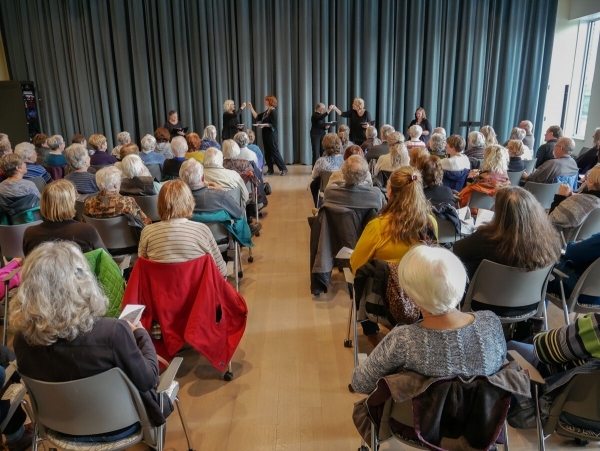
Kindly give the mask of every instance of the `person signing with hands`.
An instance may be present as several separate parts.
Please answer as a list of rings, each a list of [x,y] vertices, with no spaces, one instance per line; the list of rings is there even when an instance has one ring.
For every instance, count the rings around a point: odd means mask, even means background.
[[[276,97],[273,95],[267,95],[265,98],[265,105],[268,109],[260,114],[255,111],[251,102],[247,103],[254,119],[258,119],[263,126],[260,127],[262,131],[263,141],[265,148],[265,158],[268,169],[267,175],[275,174],[273,167],[275,163],[281,172],[281,176],[287,175],[288,170],[278,148],[277,113],[276,108],[278,104]]]
[[[323,103],[317,103],[314,111],[311,117],[311,125],[310,134],[312,154],[312,165],[314,165],[317,159],[321,157],[323,153],[322,142],[323,139],[331,125],[326,122],[326,118],[335,107],[335,105],[329,105],[327,111]]]

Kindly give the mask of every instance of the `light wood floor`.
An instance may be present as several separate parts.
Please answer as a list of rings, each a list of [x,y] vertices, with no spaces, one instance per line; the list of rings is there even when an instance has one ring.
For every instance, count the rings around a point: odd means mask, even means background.
[[[255,239],[254,264],[246,263],[240,289],[248,304],[249,311],[247,328],[243,339],[233,358],[234,380],[225,383],[216,371],[192,349],[183,353],[184,363],[177,377],[181,385],[180,396],[196,450],[261,451],[356,450],[361,442],[351,420],[353,404],[363,396],[350,394],[347,388],[353,365],[352,350],[343,347],[349,301],[342,275],[336,273],[329,293],[313,299],[309,285],[309,230],[306,218],[311,212],[310,194],[306,189],[310,179],[310,166],[290,166],[290,174],[286,177],[274,176],[268,177],[274,192],[269,198],[268,215],[263,221],[263,233]],[[168,420],[166,450],[186,451],[185,439],[175,411]],[[534,431],[518,431],[510,430],[510,444],[513,449],[528,450],[537,448]],[[548,450],[569,449],[574,447],[573,442],[554,437],[547,441]],[[562,324],[559,310],[551,307],[551,328]],[[404,449],[396,441],[382,445],[381,449]],[[587,448],[598,449],[592,443]]]

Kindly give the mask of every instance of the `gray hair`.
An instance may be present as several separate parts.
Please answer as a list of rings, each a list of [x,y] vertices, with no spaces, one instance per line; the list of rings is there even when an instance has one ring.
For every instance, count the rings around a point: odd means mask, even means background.
[[[0,156],[10,153],[9,151],[11,151],[11,143],[8,141],[0,141]]]
[[[508,168],[509,156],[508,150],[502,146],[498,145],[490,145],[485,148],[482,166],[482,170],[494,173],[499,173],[503,174],[507,173]]]
[[[121,183],[122,173],[119,169],[113,166],[109,166],[102,168],[97,172],[95,177],[97,186],[100,190],[109,191],[119,191]]]
[[[514,127],[511,132],[510,134],[510,138],[508,139],[516,139],[521,141],[525,138],[526,134],[525,130],[518,127]]]
[[[216,139],[217,131],[214,125],[208,125],[204,130],[202,139],[207,139],[214,140]]]
[[[229,99],[225,101],[223,105],[223,110],[227,112],[230,108],[235,102],[232,100]]]
[[[36,153],[35,146],[32,144],[28,142],[23,142],[21,143],[20,143],[15,146],[14,153],[15,153],[21,156],[25,161],[29,161],[30,160],[32,156],[37,155]]]
[[[8,135],[4,133],[0,133],[0,142],[8,142],[9,140],[9,139]]]
[[[223,156],[222,152],[212,146],[205,151],[204,158],[204,166],[209,167],[213,166],[222,167],[223,165]]]
[[[468,136],[468,140],[470,147],[484,147],[485,145],[485,138],[483,134],[477,131],[471,131]]]
[[[223,141],[222,147],[223,157],[225,159],[230,159],[234,160],[239,158],[240,154],[240,148],[235,141],[231,139],[226,139],[228,140]]]
[[[528,120],[523,120],[519,125],[519,126],[523,125],[523,127],[522,127],[526,132],[530,132],[531,133],[533,126],[532,122]]]
[[[121,170],[123,174],[124,178],[131,178],[143,176],[152,177],[149,171],[141,159],[138,154],[131,154],[124,157],[121,164]]]
[[[239,132],[235,134],[234,138],[233,138],[240,148],[244,148],[247,147],[250,142],[249,137],[245,132]]]
[[[433,130],[433,134],[441,134],[445,136],[447,136],[447,134],[445,128],[441,127],[437,127]]]
[[[188,145],[184,137],[180,136],[176,136],[178,137],[173,138],[171,142],[171,150],[175,157],[184,157],[188,149]]]
[[[108,300],[90,267],[89,263],[76,244],[68,241],[48,241],[37,247],[24,262],[19,290],[10,303],[10,325],[18,332],[22,333],[27,343],[34,346],[48,346],[60,339],[71,341],[81,335],[91,331],[97,318],[104,316],[108,306]]]
[[[428,143],[431,151],[438,153],[445,153],[446,145],[446,135],[439,133],[433,133]]]
[[[423,131],[422,127],[416,124],[409,128],[408,132],[411,139],[417,139],[421,136]]]
[[[201,185],[203,180],[204,172],[203,165],[199,163],[196,159],[190,158],[183,163],[180,168],[179,175],[180,179],[184,181],[190,188],[196,186]]]
[[[57,150],[59,146],[65,142],[62,136],[60,135],[54,135],[47,139],[47,144],[51,150]]]
[[[575,149],[575,143],[573,139],[568,137],[561,137],[557,142],[556,144],[559,145],[569,156]]]
[[[366,138],[369,139],[377,137],[377,130],[376,128],[372,126],[368,126],[366,130]]]
[[[383,141],[387,141],[388,136],[395,131],[394,127],[388,124],[384,124],[380,129],[381,138]]]
[[[81,169],[87,166],[89,156],[88,152],[84,145],[78,144],[73,144],[65,150],[65,158],[70,166],[74,169]]]
[[[117,139],[120,145],[124,145],[130,142],[131,140],[130,133],[125,131],[122,132],[121,132],[117,135]]]
[[[463,263],[450,251],[440,247],[431,247],[418,244],[408,251],[399,263],[398,274],[400,285],[419,308],[434,315],[439,315],[449,312],[457,306],[463,297],[467,282],[467,276]]]
[[[344,161],[341,168],[344,180],[346,186],[358,185],[363,183],[367,180],[369,172],[368,164],[364,158],[358,155],[352,155]]]
[[[146,153],[153,151],[156,147],[157,143],[156,139],[153,135],[147,134],[142,138],[141,142],[142,150]]]

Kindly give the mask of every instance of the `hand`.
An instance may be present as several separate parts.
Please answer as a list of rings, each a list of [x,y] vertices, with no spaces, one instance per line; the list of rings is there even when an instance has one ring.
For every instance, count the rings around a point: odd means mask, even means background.
[[[140,322],[136,325],[133,325],[131,322],[127,321],[130,327],[132,332],[133,332],[137,329],[143,329],[143,327]]]
[[[240,106],[241,107],[239,108],[243,110],[246,106],[246,102],[245,102]]]
[[[329,129],[330,127],[330,125],[326,125],[325,128],[325,129]]]
[[[367,127],[368,129],[369,125],[368,123],[364,124],[361,126],[366,129]]]
[[[178,131],[177,134],[181,136],[185,136],[185,133],[182,131]]]
[[[243,129],[243,125],[239,124],[235,127],[237,127],[237,129],[242,130]]]
[[[561,184],[560,186],[557,194],[563,196],[568,197],[572,195],[572,189],[566,184]]]
[[[247,102],[247,106],[251,108],[253,107],[251,102]]]
[[[205,182],[205,187],[216,190],[224,190],[224,188],[216,183],[214,182]]]
[[[521,179],[522,177],[522,179],[526,179],[528,178],[528,174],[525,172],[523,172],[522,175]]]

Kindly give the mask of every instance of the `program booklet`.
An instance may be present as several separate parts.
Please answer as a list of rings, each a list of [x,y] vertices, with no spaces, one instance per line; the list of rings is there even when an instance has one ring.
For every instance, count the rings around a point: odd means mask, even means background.
[[[138,325],[145,307],[144,305],[133,304],[126,305],[118,319],[126,320],[132,324],[132,325],[136,326]]]

